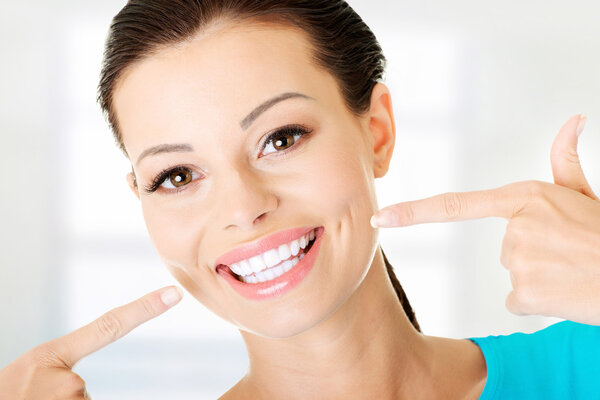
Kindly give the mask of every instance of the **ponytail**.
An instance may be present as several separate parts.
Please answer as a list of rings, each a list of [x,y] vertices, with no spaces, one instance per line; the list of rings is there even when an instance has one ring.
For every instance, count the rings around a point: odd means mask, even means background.
[[[402,306],[409,320],[417,331],[422,332],[416,318],[415,314],[406,295],[395,274],[392,266],[389,262],[384,252],[380,247],[383,257],[387,272],[395,291]]]

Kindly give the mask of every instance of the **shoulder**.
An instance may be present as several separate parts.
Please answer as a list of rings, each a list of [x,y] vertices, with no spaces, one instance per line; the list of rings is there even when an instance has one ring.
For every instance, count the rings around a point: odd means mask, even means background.
[[[248,395],[248,390],[244,387],[245,383],[245,376],[233,386],[226,392],[220,396],[218,400],[244,400],[252,398],[252,397]],[[256,396],[253,398],[256,399]]]
[[[508,335],[491,336],[480,338],[470,338],[485,352],[495,353],[502,352],[499,356],[518,357],[521,362],[528,360],[533,361],[538,358],[545,359],[549,357],[555,358],[560,356],[571,357],[586,357],[591,353],[600,353],[600,326],[594,326],[576,323],[571,321],[564,321],[549,326],[533,333],[515,333]]]
[[[508,398],[554,399],[578,397],[587,398],[591,395],[600,397],[600,389],[595,382],[600,370],[600,327],[581,324],[569,321],[563,321],[536,332],[528,334],[522,333],[474,338],[470,339],[480,347],[485,359],[488,372],[487,381],[481,399]]]

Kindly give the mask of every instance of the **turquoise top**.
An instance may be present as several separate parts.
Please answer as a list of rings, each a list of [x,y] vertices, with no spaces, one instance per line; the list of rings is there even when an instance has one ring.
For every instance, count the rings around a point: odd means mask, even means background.
[[[487,369],[487,380],[479,400],[512,399],[544,400],[555,399],[600,399],[600,326],[591,326],[568,321],[563,321],[531,334],[517,333],[513,334],[470,339],[480,347],[486,361]]]

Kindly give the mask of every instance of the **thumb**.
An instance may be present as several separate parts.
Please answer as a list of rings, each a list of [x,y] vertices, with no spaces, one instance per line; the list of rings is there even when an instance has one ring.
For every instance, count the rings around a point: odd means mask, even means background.
[[[553,175],[555,184],[577,191],[593,199],[598,200],[585,177],[580,163],[577,151],[578,138],[584,128],[587,118],[582,115],[575,115],[570,118],[561,128],[552,145],[551,152],[551,162]]]

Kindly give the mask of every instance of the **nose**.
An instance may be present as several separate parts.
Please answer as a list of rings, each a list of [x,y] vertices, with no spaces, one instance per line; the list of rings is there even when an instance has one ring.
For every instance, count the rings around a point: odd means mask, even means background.
[[[265,219],[271,212],[277,208],[279,200],[269,187],[268,180],[259,172],[246,167],[231,168],[226,175],[221,179],[216,199],[219,212],[220,223],[226,231],[237,228],[243,230],[250,230],[256,228],[256,225]]]

